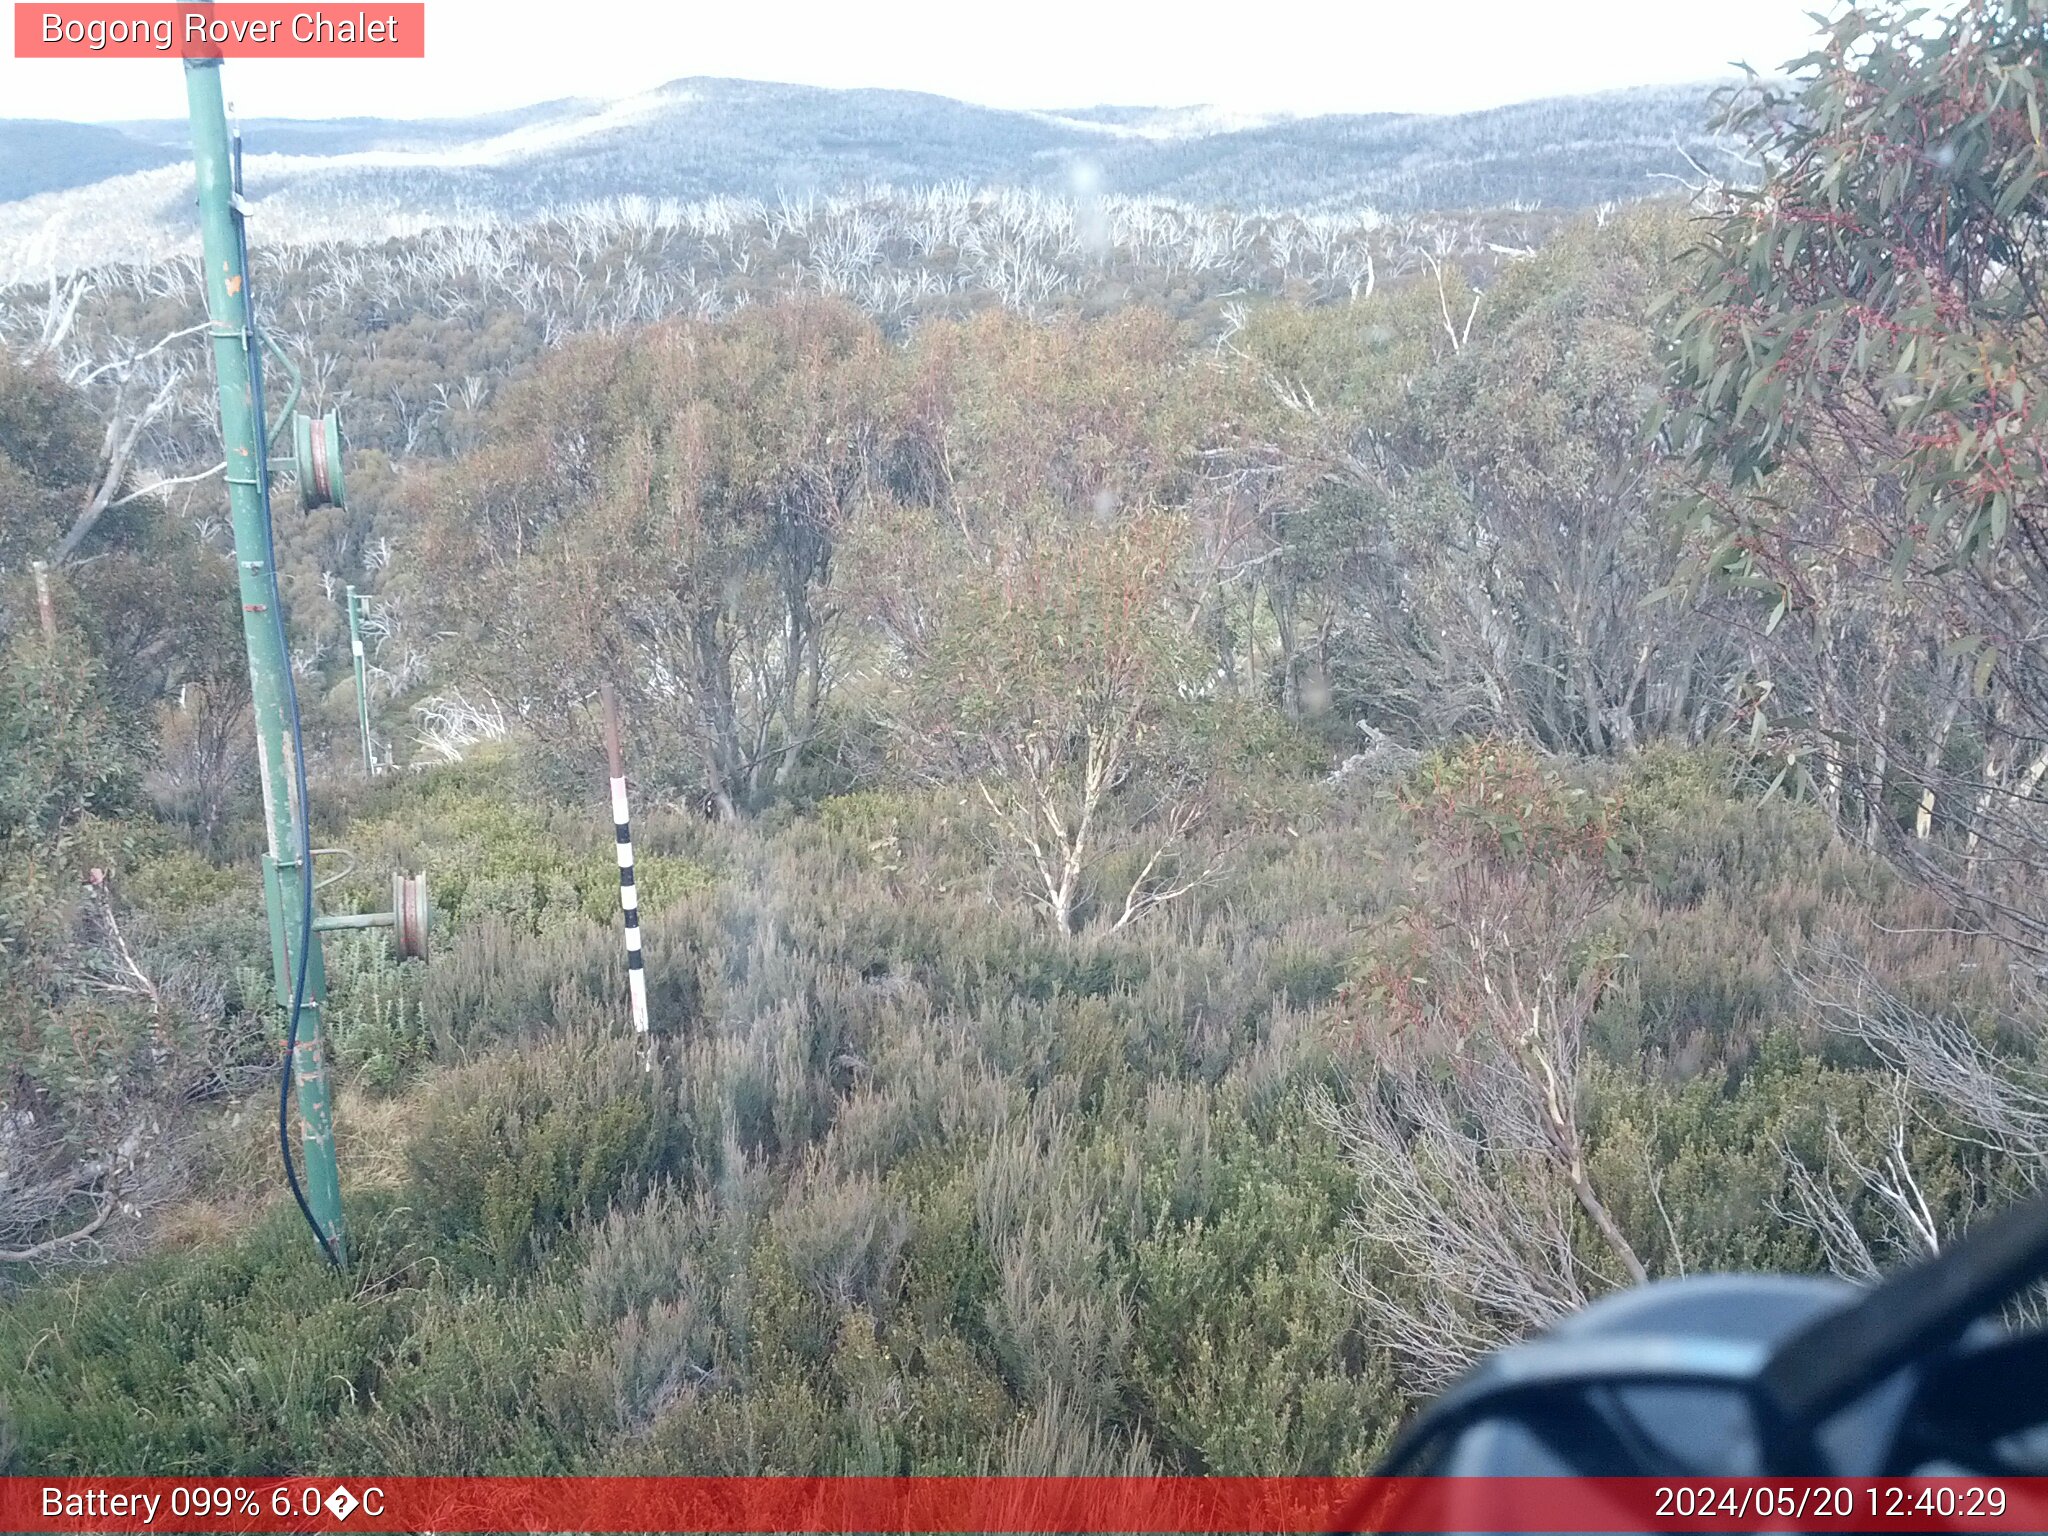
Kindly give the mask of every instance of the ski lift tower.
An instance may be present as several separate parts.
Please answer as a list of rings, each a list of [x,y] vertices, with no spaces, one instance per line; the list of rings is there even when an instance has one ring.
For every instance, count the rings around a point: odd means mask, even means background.
[[[326,991],[319,934],[341,928],[391,927],[401,958],[425,958],[429,908],[423,875],[395,874],[391,912],[318,917],[315,898],[312,848],[307,804],[305,748],[282,611],[271,516],[270,476],[283,468],[295,474],[302,509],[344,504],[340,431],[335,414],[293,416],[302,383],[289,357],[260,329],[252,306],[239,138],[228,130],[219,57],[184,59],[200,216],[204,272],[240,598],[250,676],[267,840],[263,869],[277,1000],[288,1021],[280,1090],[279,1127],[286,1172],[309,1225],[331,1263],[345,1265],[346,1250],[322,1012]],[[266,423],[262,356],[267,349],[291,379],[291,389],[274,428]],[[301,1129],[304,1187],[292,1165],[286,1111],[294,1082]],[[289,422],[295,431],[291,459],[272,458],[271,448]]]

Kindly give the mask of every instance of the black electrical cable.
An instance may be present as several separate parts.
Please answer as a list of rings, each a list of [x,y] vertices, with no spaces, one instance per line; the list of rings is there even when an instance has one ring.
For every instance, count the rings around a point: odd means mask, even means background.
[[[264,559],[270,593],[270,605],[282,665],[292,743],[300,916],[298,941],[288,959],[294,975],[285,1046],[279,1077],[278,1137],[287,1182],[304,1219],[332,1267],[342,1267],[335,1246],[309,1206],[294,1163],[289,1140],[289,1108],[297,1044],[308,979],[312,941],[311,851],[308,783],[300,708],[291,666],[274,550],[268,458],[269,429],[263,398],[261,351],[256,330],[245,221],[241,208],[231,207],[244,286],[245,325],[243,338],[251,382],[251,409],[257,443],[255,472],[263,517]],[[235,134],[232,187],[238,198],[242,187],[240,133]]]

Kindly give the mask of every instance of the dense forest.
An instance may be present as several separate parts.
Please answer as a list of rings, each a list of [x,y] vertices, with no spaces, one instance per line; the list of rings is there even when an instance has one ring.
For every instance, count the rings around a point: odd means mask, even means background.
[[[330,1270],[282,1187],[257,764],[190,262],[102,268],[5,296],[0,355],[0,1471],[1362,1473],[1406,1414],[1486,1352],[1639,1280],[1740,1267],[1877,1276],[2036,1186],[2048,1147],[2043,954],[2048,951],[2048,470],[2041,449],[2044,30],[2021,0],[1971,0],[1935,33],[1883,3],[1847,13],[1790,81],[1732,104],[1763,180],[1568,220],[1507,212],[1390,227],[1145,210],[941,191],[868,207],[658,211],[262,251],[265,313],[352,428],[349,507],[277,514],[297,676],[329,910],[371,910],[395,867],[428,871],[436,953],[401,963],[376,932],[330,939],[328,1026],[351,1263]],[[644,1055],[628,1024],[599,688],[622,701],[653,1035]],[[341,588],[366,591],[376,773],[363,771]],[[1028,228],[1044,280],[1022,280],[985,237]]]

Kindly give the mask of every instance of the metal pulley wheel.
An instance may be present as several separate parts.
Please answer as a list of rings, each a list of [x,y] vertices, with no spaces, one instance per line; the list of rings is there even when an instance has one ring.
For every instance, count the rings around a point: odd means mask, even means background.
[[[400,959],[428,959],[431,909],[424,872],[416,876],[394,871],[392,882],[394,942]]]
[[[302,510],[311,511],[326,506],[345,507],[345,484],[342,466],[342,437],[337,413],[330,410],[317,418],[302,412],[294,414],[294,436],[299,494]]]

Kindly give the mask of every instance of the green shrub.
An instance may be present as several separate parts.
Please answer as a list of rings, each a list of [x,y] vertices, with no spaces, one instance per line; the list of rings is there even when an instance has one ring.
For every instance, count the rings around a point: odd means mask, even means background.
[[[645,1066],[640,1047],[630,1039],[583,1029],[520,1054],[500,1053],[447,1073],[429,1086],[407,1154],[420,1199],[443,1230],[482,1249],[505,1275],[540,1258],[571,1226],[600,1217],[615,1200],[633,1198],[662,1179],[682,1174],[682,1138],[672,1073],[665,1065]]]
[[[324,1018],[332,1061],[343,1077],[375,1093],[388,1093],[402,1084],[428,1056],[429,1040],[420,997],[424,964],[417,961],[398,962],[391,954],[389,937],[380,931],[330,936],[324,950],[329,993]]]
[[[226,1243],[175,1252],[13,1296],[0,1312],[0,1397],[15,1443],[12,1462],[0,1462],[0,1472],[102,1474],[110,1465],[154,1475],[265,1475],[340,1470],[341,1450],[362,1427],[419,1307],[423,1236],[404,1205],[374,1195],[351,1202],[354,1266],[346,1276],[332,1273],[310,1243],[297,1211],[282,1201],[254,1228]]]

